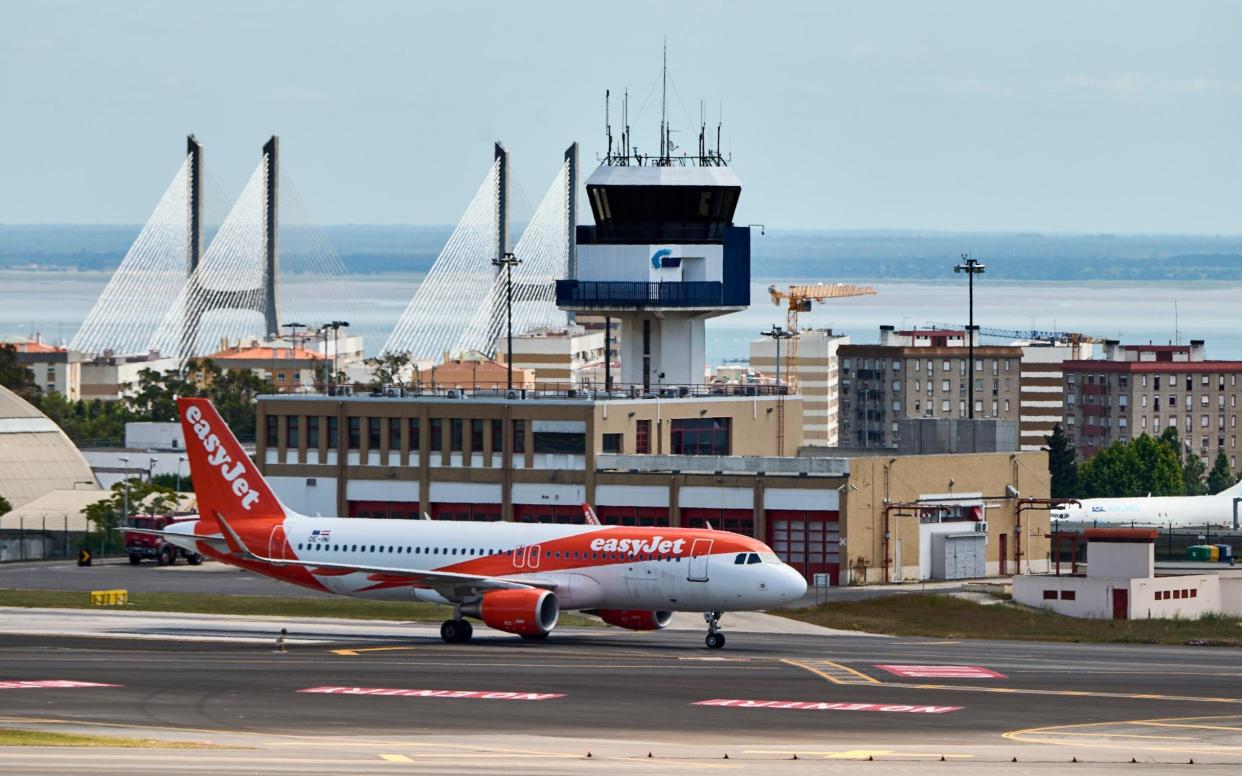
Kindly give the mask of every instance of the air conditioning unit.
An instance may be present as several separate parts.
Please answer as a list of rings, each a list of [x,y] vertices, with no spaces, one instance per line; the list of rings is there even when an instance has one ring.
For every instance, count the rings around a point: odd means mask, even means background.
[[[508,390],[506,393],[506,398],[511,400],[515,400],[520,398],[520,393],[516,390]]]
[[[451,389],[446,392],[446,397],[450,399],[455,399],[460,398],[460,392],[455,389]]]
[[[980,533],[986,534],[988,530],[988,523],[985,521],[981,521],[975,524],[975,532]]]

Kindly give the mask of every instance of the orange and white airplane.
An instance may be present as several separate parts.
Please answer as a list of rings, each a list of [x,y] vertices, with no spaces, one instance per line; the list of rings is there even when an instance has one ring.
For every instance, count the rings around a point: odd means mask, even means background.
[[[168,526],[168,530],[124,529],[163,536],[173,543],[215,559],[284,581],[358,598],[431,602],[453,606],[454,616],[440,626],[445,642],[469,641],[473,629],[466,617],[478,618],[492,628],[533,639],[547,638],[563,609],[595,614],[608,623],[637,631],[665,628],[674,611],[703,612],[708,628],[706,643],[710,649],[725,645],[718,621],[725,611],[765,609],[798,600],[806,591],[806,580],[760,541],[731,532],[697,529],[602,526],[587,505],[588,525],[456,522],[303,516],[283,506],[208,399],[182,398],[178,404],[200,517]]]

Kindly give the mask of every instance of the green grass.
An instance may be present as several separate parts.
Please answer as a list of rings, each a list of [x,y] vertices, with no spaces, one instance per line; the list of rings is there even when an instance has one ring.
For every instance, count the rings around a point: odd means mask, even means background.
[[[165,741],[125,737],[74,734],[20,729],[0,728],[0,746],[95,747],[140,748],[209,748],[213,745],[197,742]]]
[[[376,601],[339,597],[294,597],[227,595],[196,593],[130,593],[127,606],[91,606],[89,592],[12,589],[0,589],[0,606],[35,608],[75,608],[80,609],[169,612],[280,617],[309,617],[408,621],[417,622],[441,622],[452,615],[448,607],[428,603]],[[564,612],[558,622],[564,626],[592,626],[601,624],[598,619]]]
[[[902,636],[917,636],[956,639],[990,639],[1104,643],[1197,644],[1216,646],[1242,646],[1242,619],[1220,615],[1207,615],[1199,619],[1113,620],[1095,620],[1079,619],[1004,603],[985,605],[945,595],[908,593],[856,601],[827,603],[812,608],[774,611],[778,615],[826,627]]]

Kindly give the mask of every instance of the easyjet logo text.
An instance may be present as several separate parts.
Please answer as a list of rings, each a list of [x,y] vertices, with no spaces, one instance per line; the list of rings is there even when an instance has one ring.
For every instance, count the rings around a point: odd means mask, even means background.
[[[205,419],[197,406],[191,404],[186,410],[185,416],[208,454],[207,459],[208,463],[218,468],[221,475],[230,483],[233,493],[240,498],[243,509],[249,511],[259,498],[259,493],[251,489],[251,485],[246,478],[242,476],[245,471],[244,462],[233,460],[221,442],[217,435],[213,433],[210,423]]]
[[[634,539],[597,538],[591,542],[590,547],[591,551],[629,553],[636,554],[643,553],[682,554],[686,540],[682,539],[672,540],[667,540],[660,536],[654,536],[650,540]]]

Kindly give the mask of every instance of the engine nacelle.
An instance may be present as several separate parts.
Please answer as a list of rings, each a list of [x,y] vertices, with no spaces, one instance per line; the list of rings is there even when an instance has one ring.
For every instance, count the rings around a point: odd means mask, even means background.
[[[478,617],[491,628],[523,636],[542,636],[548,633],[555,627],[559,614],[559,606],[556,596],[547,590],[529,589],[496,590],[485,593],[478,605],[462,608],[463,613]]]
[[[671,620],[673,613],[668,611],[630,610],[601,609],[594,612],[606,623],[616,626],[638,631],[657,630],[665,628]]]

